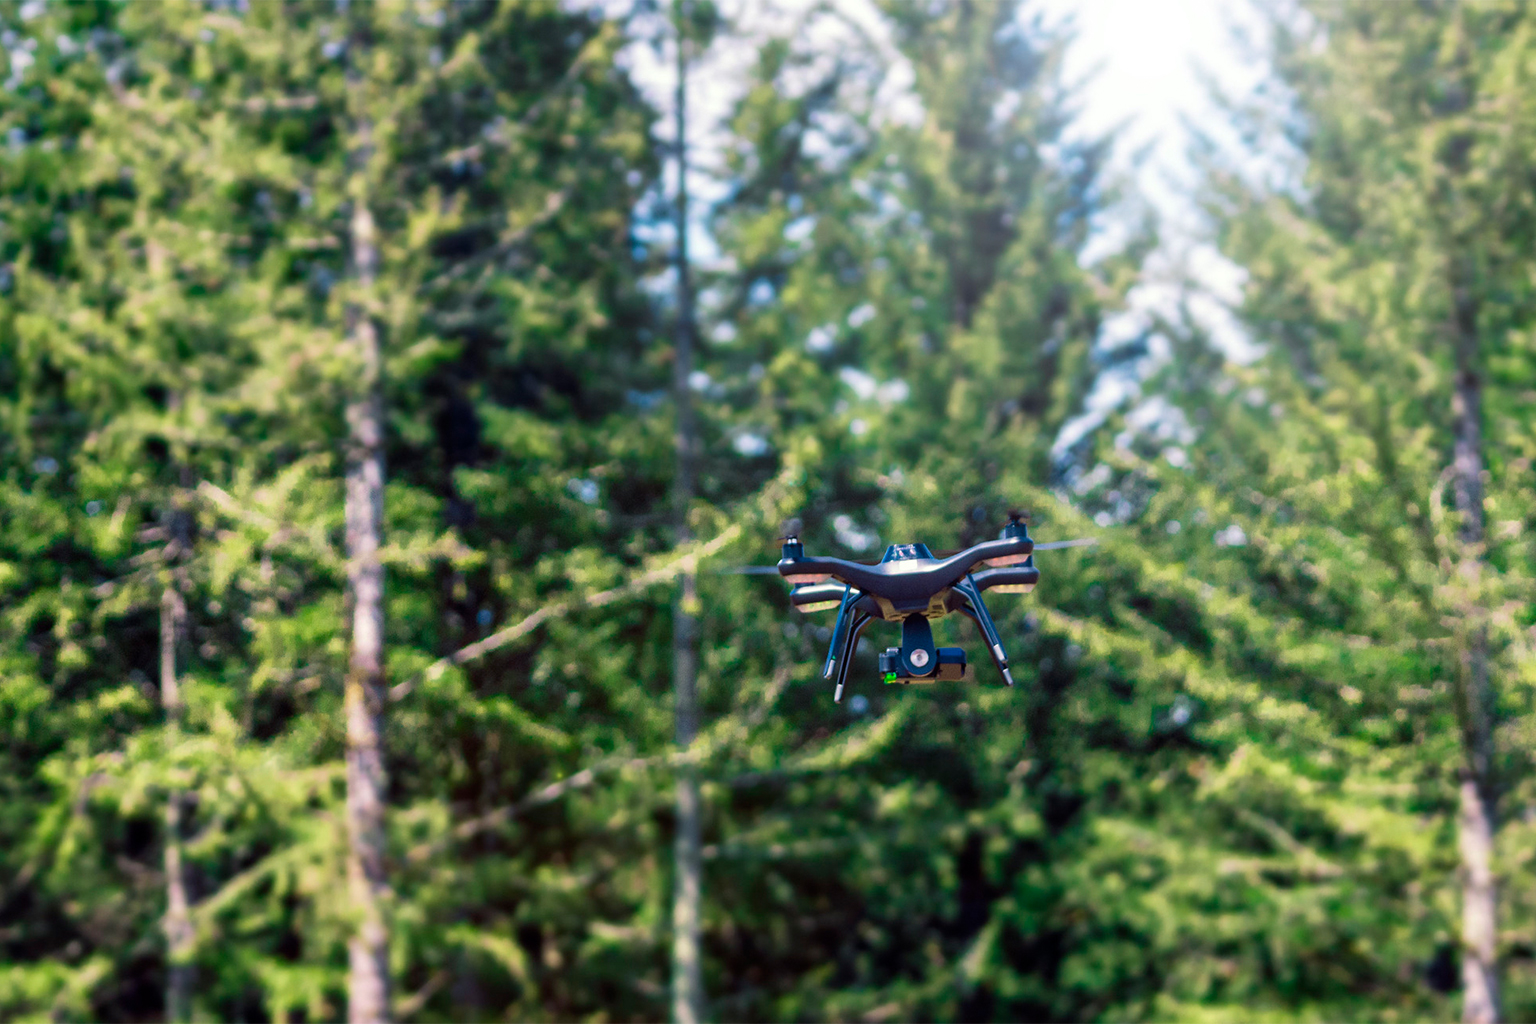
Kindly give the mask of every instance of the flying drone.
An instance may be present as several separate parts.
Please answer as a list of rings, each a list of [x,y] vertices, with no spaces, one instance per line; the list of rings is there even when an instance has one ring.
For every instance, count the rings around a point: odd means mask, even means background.
[[[975,621],[987,642],[994,664],[1008,687],[1013,685],[1007,655],[981,595],[985,592],[1029,593],[1040,579],[1032,557],[1036,547],[1019,512],[1012,512],[999,537],[939,558],[922,543],[890,545],[879,562],[872,565],[835,558],[807,556],[795,525],[787,526],[777,571],[792,585],[791,602],[800,612],[839,609],[822,676],[835,679],[834,702],[841,702],[851,658],[864,627],[877,619],[902,625],[901,646],[888,648],[878,657],[879,670],[887,684],[929,683],[973,678],[963,648],[935,646],[930,621],[958,611]],[[1092,540],[1059,542],[1040,548],[1076,546]]]

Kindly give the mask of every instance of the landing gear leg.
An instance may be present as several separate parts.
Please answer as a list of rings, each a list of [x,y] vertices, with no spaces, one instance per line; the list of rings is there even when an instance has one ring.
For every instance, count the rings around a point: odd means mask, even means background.
[[[861,612],[856,614],[850,627],[846,632],[843,648],[838,657],[834,703],[841,703],[845,682],[859,636],[872,617]]]
[[[1008,659],[997,632],[984,603],[979,589],[968,575],[963,581],[954,585],[953,589],[965,597],[969,608],[965,609],[977,623],[988,645],[995,664],[1007,685],[1012,688],[1014,682],[1008,667]]]

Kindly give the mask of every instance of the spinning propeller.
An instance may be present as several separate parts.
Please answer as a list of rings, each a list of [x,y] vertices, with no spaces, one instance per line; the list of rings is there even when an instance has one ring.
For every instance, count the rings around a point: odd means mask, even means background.
[[[720,574],[749,575],[778,575],[779,571],[777,565],[747,565],[722,567],[714,571]],[[1091,537],[1041,543],[1035,543],[1033,550],[1037,552],[1091,546],[1098,544],[1098,538]],[[946,557],[957,552],[949,551],[937,553],[936,557]]]

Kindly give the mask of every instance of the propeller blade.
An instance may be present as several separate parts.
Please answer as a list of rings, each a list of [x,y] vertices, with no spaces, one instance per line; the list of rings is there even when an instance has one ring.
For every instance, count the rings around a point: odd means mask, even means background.
[[[1037,543],[1033,546],[1035,551],[1044,551],[1098,545],[1098,537],[1087,537],[1068,540]],[[715,568],[713,571],[720,574],[757,575],[778,575],[778,566],[745,565]],[[936,558],[945,558],[957,553],[958,551],[935,552]]]
[[[1079,538],[1071,540],[1034,543],[1033,551],[1051,550],[1096,545],[1099,538]],[[962,549],[954,549],[934,552],[934,557],[940,559],[947,558],[959,553]]]

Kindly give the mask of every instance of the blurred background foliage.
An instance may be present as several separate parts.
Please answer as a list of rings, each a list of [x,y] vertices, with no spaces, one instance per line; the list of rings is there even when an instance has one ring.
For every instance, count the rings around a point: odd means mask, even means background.
[[[349,182],[364,174],[380,242],[373,307],[385,341],[389,954],[396,1015],[419,1020],[654,1020],[669,1013],[674,769],[692,763],[703,794],[703,973],[707,1015],[719,1020],[1450,1019],[1479,940],[1462,916],[1480,867],[1497,879],[1496,965],[1506,1017],[1536,1016],[1531,507],[1535,504],[1536,24],[1523,3],[1273,4],[1267,87],[1226,107],[1244,152],[1206,140],[1199,197],[1213,238],[1247,278],[1236,316],[1263,355],[1230,360],[1191,315],[1150,328],[1172,354],[1143,385],[1160,418],[1117,417],[1065,449],[1056,442],[1115,351],[1101,342],[1157,239],[1151,224],[1090,247],[1125,196],[1109,165],[1113,141],[1074,134],[1062,34],[1016,2],[885,2],[870,20],[813,5],[772,33],[684,4],[704,47],[737,47],[742,90],[709,137],[717,198],[700,204],[696,368],[688,381],[701,441],[689,526],[712,553],[699,567],[701,739],[673,749],[671,575],[583,604],[679,557],[668,498],[675,466],[670,149],[663,116],[634,81],[633,47],[668,47],[670,8],[521,1],[41,3],[0,3],[8,69],[0,109],[0,1018],[69,1020],[326,1020],[346,1015],[350,908],[345,882],[343,412],[357,368],[347,354]],[[995,534],[1009,508],[1028,508],[1037,540],[1097,537],[1098,545],[1043,553],[1034,594],[992,601],[1020,686],[994,687],[970,624],[943,623],[939,640],[966,645],[983,681],[894,691],[876,683],[871,632],[841,706],[818,676],[830,622],[794,614],[779,580],[720,570],[774,561],[781,520],[799,515],[812,548],[873,558],[887,542],[966,545]],[[191,935],[173,956],[167,929],[172,844]],[[376,127],[362,172],[347,138],[360,108]],[[1490,849],[1468,852],[1468,808],[1489,810]],[[1290,154],[1294,175],[1256,173],[1274,153]],[[167,1002],[176,969],[190,979],[186,1008]],[[179,704],[165,694],[166,621]]]

